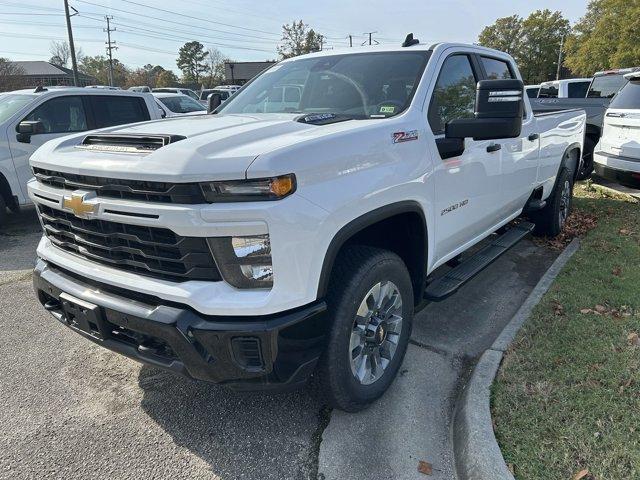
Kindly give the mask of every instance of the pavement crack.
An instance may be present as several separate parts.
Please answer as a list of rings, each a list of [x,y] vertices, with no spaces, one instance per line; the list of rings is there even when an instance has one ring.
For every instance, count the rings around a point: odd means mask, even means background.
[[[326,405],[322,407],[318,413],[318,424],[312,436],[311,441],[312,442],[310,454],[310,461],[311,465],[309,479],[312,480],[319,480],[324,478],[324,475],[319,475],[319,456],[323,433],[329,424],[330,423],[332,409]]]
[[[447,356],[451,355],[450,354],[447,350],[441,348],[426,344],[422,342],[410,338],[409,343],[415,346],[431,351],[440,355]]]

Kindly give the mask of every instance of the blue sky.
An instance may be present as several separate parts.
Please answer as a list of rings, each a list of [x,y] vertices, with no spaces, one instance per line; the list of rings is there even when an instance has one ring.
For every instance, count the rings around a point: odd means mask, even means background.
[[[564,0],[560,2],[549,0],[455,0],[451,1],[419,0],[315,0],[270,0],[69,0],[80,13],[72,19],[76,43],[86,55],[103,54],[106,39],[104,15],[112,15],[116,31],[112,35],[119,48],[115,55],[128,66],[135,67],[151,62],[177,71],[175,63],[177,49],[188,40],[198,40],[206,46],[216,47],[227,57],[240,61],[275,59],[282,24],[299,18],[327,37],[328,47],[343,48],[348,46],[347,35],[353,35],[355,46],[365,41],[364,32],[377,31],[372,37],[382,43],[400,43],[408,31],[424,42],[449,41],[474,42],[482,28],[499,17],[517,14],[524,16],[539,8],[560,9],[573,24],[585,13],[587,0]],[[0,56],[16,60],[48,60],[50,41],[66,39],[62,0],[0,0]]]

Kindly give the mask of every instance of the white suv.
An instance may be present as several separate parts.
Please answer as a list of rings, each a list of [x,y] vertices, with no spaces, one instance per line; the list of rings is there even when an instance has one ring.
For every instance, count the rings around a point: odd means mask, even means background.
[[[77,132],[161,118],[160,112],[151,95],[127,91],[92,88],[39,88],[15,91],[0,95],[0,226],[6,215],[6,207],[17,212],[20,205],[30,203],[25,184],[32,176],[28,158],[47,141]]]
[[[627,185],[636,187],[640,186],[640,71],[624,75],[628,81],[612,100],[605,115],[602,135],[594,153],[594,167],[597,174],[601,176]]]

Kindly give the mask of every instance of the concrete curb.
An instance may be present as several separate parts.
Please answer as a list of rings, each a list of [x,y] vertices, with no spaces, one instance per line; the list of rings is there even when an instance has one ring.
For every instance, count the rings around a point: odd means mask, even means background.
[[[540,280],[529,296],[489,349],[482,354],[468,382],[465,386],[458,400],[453,423],[453,444],[457,474],[460,480],[515,480],[505,462],[494,434],[490,408],[490,391],[505,351],[513,341],[517,333],[567,262],[578,249],[580,244],[578,239],[574,239],[559,256]]]

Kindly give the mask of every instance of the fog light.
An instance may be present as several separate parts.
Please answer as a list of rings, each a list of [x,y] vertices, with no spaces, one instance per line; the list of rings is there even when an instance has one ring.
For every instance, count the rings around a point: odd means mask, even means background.
[[[271,288],[273,284],[273,273],[269,235],[257,235],[259,236],[236,237],[223,237],[209,238],[208,242],[217,265],[224,280],[238,288]]]

